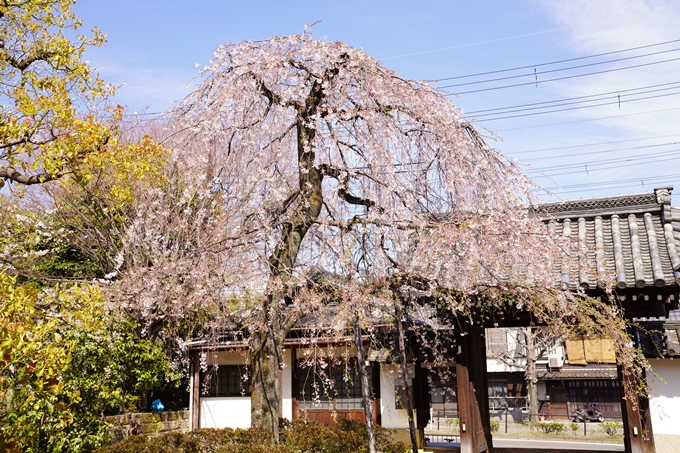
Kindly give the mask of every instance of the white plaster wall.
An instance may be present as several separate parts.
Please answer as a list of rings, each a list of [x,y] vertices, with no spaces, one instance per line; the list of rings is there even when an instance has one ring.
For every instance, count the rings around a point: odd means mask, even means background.
[[[401,373],[396,365],[391,365],[381,364],[380,370],[381,425],[386,428],[408,428],[408,417],[405,409],[396,409],[396,401],[394,389],[395,385],[395,379],[401,379]],[[408,374],[413,375],[412,367]]]
[[[678,425],[680,421],[680,360],[661,359],[657,360],[652,359],[650,362],[653,372],[648,374],[648,379],[651,390],[650,406],[653,430],[654,434],[679,434]],[[654,373],[658,374],[659,379],[652,375]],[[664,384],[659,378],[665,381]]]
[[[282,371],[282,417],[292,421],[293,417],[292,412],[293,411],[292,404],[292,370],[294,365],[292,362],[292,353],[290,349],[286,349],[284,352],[284,362],[285,366]]]
[[[226,397],[206,397],[200,396],[199,428],[250,428],[251,424],[251,402],[249,396]],[[209,366],[214,365],[242,365],[246,363],[247,350],[237,351],[231,351],[207,352],[207,362]]]
[[[516,372],[523,371],[523,368],[513,367],[509,366],[503,362],[499,360],[491,359],[487,359],[487,373],[499,373]]]
[[[211,398],[201,398],[200,405],[200,428],[251,428],[251,402],[250,397],[213,397]]]

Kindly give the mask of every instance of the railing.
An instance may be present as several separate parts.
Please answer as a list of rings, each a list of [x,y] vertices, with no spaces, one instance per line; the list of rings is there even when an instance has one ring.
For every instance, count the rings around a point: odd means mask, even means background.
[[[425,439],[426,443],[460,443],[460,438],[459,434],[445,434],[425,433]]]

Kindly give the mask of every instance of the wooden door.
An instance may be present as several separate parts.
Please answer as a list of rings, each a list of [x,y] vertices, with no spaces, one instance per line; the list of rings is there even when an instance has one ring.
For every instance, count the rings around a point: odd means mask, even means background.
[[[551,387],[550,390],[551,415],[553,419],[558,418],[569,418],[567,403],[567,395],[565,387]]]

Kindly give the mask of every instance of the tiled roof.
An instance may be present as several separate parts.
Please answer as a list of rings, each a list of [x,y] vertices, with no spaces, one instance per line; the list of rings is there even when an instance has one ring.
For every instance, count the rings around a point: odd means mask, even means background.
[[[537,212],[553,231],[574,241],[581,263],[590,262],[596,273],[588,272],[587,266],[573,266],[569,269],[562,269],[562,287],[573,289],[577,288],[594,289],[599,281],[606,281],[613,277],[615,285],[618,289],[673,286],[680,283],[680,208],[671,207],[671,194],[673,187],[658,188],[650,192],[610,197],[603,197],[548,203],[538,207]]]
[[[587,366],[565,365],[561,368],[557,369],[539,368],[537,374],[538,379],[547,380],[562,380],[585,379],[617,379],[617,369],[616,365],[600,364],[588,364]]]

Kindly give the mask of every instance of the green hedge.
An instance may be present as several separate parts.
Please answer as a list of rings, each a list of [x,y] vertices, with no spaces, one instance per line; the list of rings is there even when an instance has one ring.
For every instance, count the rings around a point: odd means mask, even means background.
[[[561,434],[565,429],[565,425],[561,423],[557,422],[549,422],[543,421],[545,422],[531,422],[530,426],[537,428],[541,430],[547,434]]]
[[[368,449],[366,429],[363,423],[352,421],[339,421],[336,427],[332,428],[318,423],[299,420],[282,423],[279,445],[274,445],[269,433],[253,429],[203,429],[182,434],[173,433],[156,437],[132,436],[117,444],[100,448],[96,453],[296,453],[302,451],[308,453],[367,453]],[[384,453],[404,453],[408,448],[404,443],[392,441],[388,430],[377,427],[376,432],[378,450]]]
[[[623,423],[621,422],[601,422],[603,423],[599,423],[599,425],[602,429],[602,431],[610,436],[615,436],[618,432],[619,429],[623,429]]]

